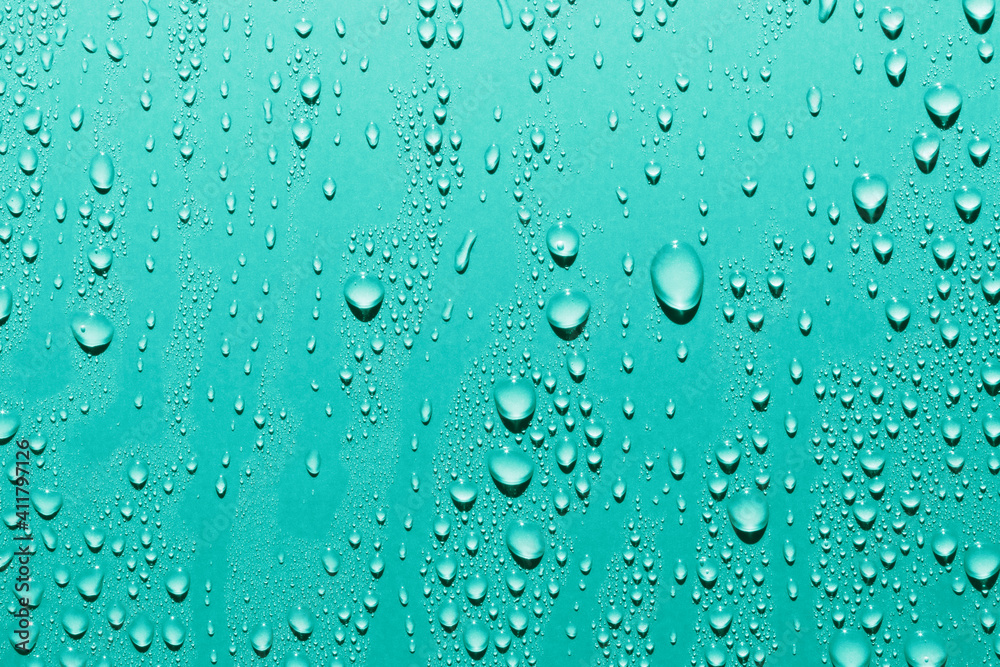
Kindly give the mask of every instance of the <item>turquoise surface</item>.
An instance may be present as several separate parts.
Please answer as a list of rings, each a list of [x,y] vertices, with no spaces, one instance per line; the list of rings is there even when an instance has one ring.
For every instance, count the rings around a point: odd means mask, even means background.
[[[996,161],[989,153],[998,125],[991,0],[904,2],[892,8],[857,0],[637,0],[300,2],[296,1],[11,2],[0,13],[0,147],[4,168],[0,229],[0,460],[9,482],[1,485],[0,585],[8,594],[0,665],[724,665],[996,665],[1000,441]]]

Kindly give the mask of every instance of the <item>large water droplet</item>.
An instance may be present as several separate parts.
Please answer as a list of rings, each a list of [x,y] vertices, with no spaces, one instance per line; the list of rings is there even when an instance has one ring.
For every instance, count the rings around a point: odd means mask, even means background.
[[[521,378],[499,380],[494,390],[494,401],[499,415],[505,426],[513,432],[522,432],[529,425],[536,407],[536,396],[535,389],[528,380]]]
[[[818,5],[818,18],[821,23],[825,23],[832,17],[837,5],[837,0],[819,0]]]
[[[963,9],[966,17],[970,25],[977,33],[982,34],[988,31],[991,26],[995,11],[995,0],[963,0]]]
[[[905,301],[893,297],[887,304],[885,309],[886,315],[890,325],[895,331],[900,332],[905,329],[909,321],[911,313],[910,305]]]
[[[670,319],[679,323],[689,322],[696,313],[702,297],[704,281],[704,271],[701,261],[693,247],[686,243],[676,240],[661,247],[652,260],[650,271],[653,289],[657,299]]]
[[[353,314],[362,322],[370,321],[377,313],[383,301],[385,291],[380,280],[363,272],[352,276],[345,282],[344,291],[345,300]]]
[[[536,525],[522,521],[516,521],[509,526],[506,532],[505,542],[515,561],[525,569],[532,569],[539,564],[544,554],[545,545],[542,530]]]
[[[728,506],[728,514],[735,533],[746,543],[756,543],[763,535],[766,529],[769,517],[769,508],[765,498],[761,492],[749,489],[745,489],[732,498]]]
[[[953,199],[956,210],[963,221],[967,223],[972,223],[977,219],[981,209],[982,203],[982,196],[979,191],[974,188],[965,185],[961,185],[954,193]]]
[[[554,332],[562,339],[571,340],[577,337],[582,331],[589,317],[591,306],[589,298],[579,290],[565,289],[551,297],[546,308],[546,317]]]
[[[107,349],[115,333],[114,325],[104,316],[91,311],[91,312],[74,316],[71,323],[72,332],[79,345],[87,352],[96,355]]]
[[[948,653],[946,645],[942,639],[923,630],[916,630],[907,639],[904,646],[904,657],[908,667],[944,667],[948,658]]]
[[[941,137],[939,133],[935,131],[917,133],[912,143],[913,156],[920,171],[926,174],[931,172],[936,164],[940,149]]]
[[[953,125],[959,116],[962,106],[962,96],[957,87],[951,84],[943,84],[939,83],[931,86],[924,95],[924,104],[928,114],[935,125],[942,129],[947,129]]]
[[[114,183],[114,167],[111,159],[105,152],[99,152],[92,160],[90,164],[89,174],[90,180],[93,186],[99,193],[103,194],[109,192]]]
[[[871,659],[871,645],[869,640],[857,631],[844,630],[835,634],[830,645],[830,657],[833,667],[868,667]]]
[[[884,211],[888,194],[888,183],[881,175],[865,173],[856,178],[853,183],[852,192],[854,202],[860,216],[865,222],[874,223],[878,221]]]
[[[149,649],[155,634],[155,626],[149,615],[145,612],[140,612],[128,627],[128,633],[130,640],[135,648],[140,652],[144,652]]]
[[[504,495],[511,497],[516,497],[522,494],[530,483],[534,470],[534,464],[528,456],[516,450],[503,448],[491,452],[488,458],[488,469],[494,482]]]
[[[574,227],[565,222],[558,222],[549,229],[546,236],[546,244],[554,262],[562,267],[570,267],[576,258],[580,247],[580,235]]]
[[[965,572],[973,586],[981,591],[987,591],[994,585],[1000,572],[1000,550],[992,545],[984,545],[978,542],[971,546],[965,555],[964,564]]]

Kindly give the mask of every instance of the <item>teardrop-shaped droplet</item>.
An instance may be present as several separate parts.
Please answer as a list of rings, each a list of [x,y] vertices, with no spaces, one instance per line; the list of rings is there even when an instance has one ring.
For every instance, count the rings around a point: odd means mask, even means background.
[[[500,157],[500,151],[496,144],[492,144],[486,151],[484,156],[485,166],[488,173],[494,173],[498,168]]]
[[[818,18],[821,23],[825,23],[832,17],[837,5],[837,0],[819,0],[818,5]]]
[[[865,173],[856,178],[853,184],[852,193],[854,202],[860,216],[865,222],[874,223],[879,220],[884,211],[888,194],[888,183],[881,175]]]
[[[886,74],[891,84],[896,87],[901,86],[906,74],[908,61],[906,53],[901,49],[892,49],[885,58],[884,63]]]
[[[378,127],[374,122],[370,122],[365,131],[365,136],[370,148],[375,149],[379,143],[380,131]]]
[[[892,329],[898,332],[904,331],[910,319],[911,311],[910,305],[907,302],[893,297],[887,304],[885,310],[887,318]]]
[[[887,232],[879,231],[872,235],[872,249],[879,263],[886,264],[891,258],[894,247],[894,238]]]
[[[966,17],[970,25],[977,33],[982,34],[988,31],[991,26],[995,11],[995,0],[963,0],[963,9]]]
[[[457,273],[462,274],[467,270],[471,256],[471,252],[477,238],[476,232],[470,230],[466,234],[455,255],[455,269]]]
[[[941,138],[940,134],[935,131],[917,133],[912,143],[912,149],[914,158],[921,172],[928,174],[933,170],[936,164],[940,150]]]
[[[763,535],[767,527],[769,516],[769,508],[766,500],[762,493],[756,490],[744,489],[730,500],[727,510],[731,523],[738,537],[743,541],[751,544],[757,542]]]
[[[951,84],[943,84],[939,83],[931,86],[925,94],[924,99],[925,108],[929,116],[936,126],[942,129],[948,129],[955,123],[961,111],[963,99],[961,94],[957,87]]]

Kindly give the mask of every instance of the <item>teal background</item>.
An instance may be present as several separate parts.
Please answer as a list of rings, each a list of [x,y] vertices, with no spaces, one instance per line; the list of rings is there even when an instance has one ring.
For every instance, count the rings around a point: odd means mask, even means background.
[[[981,614],[997,614],[995,595],[975,592],[961,569],[967,545],[996,543],[997,482],[979,423],[997,404],[979,382],[979,368],[995,356],[996,316],[977,284],[996,264],[995,160],[978,169],[967,156],[969,137],[996,135],[996,63],[979,59],[976,36],[956,2],[903,3],[905,27],[895,42],[885,38],[874,2],[858,17],[846,1],[821,25],[815,2],[654,2],[637,15],[631,3],[561,2],[555,17],[534,5],[535,27],[505,29],[495,1],[461,4],[462,44],[451,48],[444,31],[456,14],[448,2],[436,3],[437,41],[428,49],[417,40],[418,4],[389,0],[387,23],[377,20],[381,3],[163,2],[154,27],[141,3],[63,3],[5,8],[2,132],[5,196],[20,189],[30,205],[20,217],[0,211],[13,236],[4,246],[0,278],[14,296],[14,312],[0,330],[3,408],[21,417],[18,438],[40,434],[49,442],[32,475],[32,487],[58,489],[65,502],[54,520],[31,516],[38,551],[31,566],[45,593],[34,615],[41,636],[29,657],[0,647],[0,664],[74,664],[69,650],[95,664],[278,664],[297,651],[314,664],[469,664],[461,634],[473,618],[500,632],[515,607],[529,612],[529,630],[504,654],[491,647],[484,664],[706,664],[706,649],[719,645],[736,665],[741,645],[779,665],[824,664],[839,611],[852,629],[868,604],[884,612],[872,664],[903,665],[904,645],[920,628],[948,642],[951,665],[990,664],[997,658]],[[570,397],[573,431],[540,386],[535,425],[556,431],[538,451],[501,428],[491,399],[494,380],[538,369]],[[705,269],[704,297],[694,321],[678,326],[663,315],[652,294],[648,266],[657,249],[676,238],[695,246]],[[728,439],[744,452],[728,495],[766,479],[770,526],[759,544],[742,544],[708,489],[716,447]],[[965,99],[957,126],[942,133],[941,158],[929,176],[917,171],[909,145],[916,131],[932,128],[922,102],[927,85],[957,84]],[[505,525],[521,517],[543,526],[549,548],[520,599],[507,592],[503,579],[514,566],[502,542]],[[860,552],[846,488],[867,494],[853,433],[887,458],[877,522]],[[187,627],[187,642],[175,654],[159,639],[142,655],[104,617],[113,602],[162,622],[172,614]],[[581,289],[593,303],[585,334],[570,343],[555,337],[537,303],[564,286]],[[489,480],[485,454],[502,443],[531,453],[537,470],[525,495],[508,501]],[[387,297],[373,322],[357,322],[343,301],[343,283],[358,270],[381,275]],[[863,172],[881,173],[891,185],[886,212],[876,225],[863,224],[852,204],[851,184]],[[88,356],[71,336],[70,317],[93,308],[116,326],[109,350]],[[478,607],[438,582],[433,567],[448,552],[458,561],[460,578],[479,572],[489,580],[488,598]],[[559,219],[582,232],[580,256],[568,270],[551,264],[544,233]],[[599,473],[586,467],[580,404],[588,398],[605,430]],[[440,166],[422,145],[442,85],[450,89]],[[962,422],[964,468],[950,472],[938,426],[945,415]],[[959,220],[950,197],[964,183],[984,193],[983,212],[972,226]],[[480,498],[464,520],[448,499],[452,473],[477,483]],[[87,176],[96,152],[111,154],[118,174],[110,194],[97,194]],[[946,526],[961,544],[954,566],[939,566],[926,541]],[[82,531],[93,523],[124,539],[124,555],[87,549]],[[105,569],[104,592],[90,604],[76,593],[75,576],[94,564]],[[927,246],[941,232],[959,241],[954,271],[940,271]],[[570,476],[556,468],[550,447],[565,435],[579,443],[580,460]],[[892,333],[883,310],[890,297],[907,298],[914,310],[906,332]],[[316,630],[307,642],[292,637],[286,615],[299,604],[314,614]],[[891,48],[906,49],[909,68],[901,87],[890,86],[882,62]],[[957,348],[945,348],[929,313],[937,306],[963,330]],[[73,641],[58,623],[64,610],[78,607],[91,616],[89,633]],[[166,573],[177,566],[191,573],[191,592],[178,604],[164,590]],[[274,646],[266,658],[252,652],[246,630],[266,621],[274,627]],[[456,274],[453,255],[470,229],[478,235],[467,272]],[[86,254],[100,244],[116,255],[106,278],[92,272]],[[880,266],[870,248],[876,229],[895,237],[892,260]],[[443,632],[437,610],[453,597],[462,609],[457,633]],[[304,105],[297,83],[311,73],[323,80],[319,104]],[[733,612],[732,628],[720,639],[707,624],[717,604]],[[813,393],[817,380],[846,393],[859,376],[854,403]],[[575,349],[587,358],[586,378],[574,383],[564,360]],[[613,608],[626,616],[605,649],[597,640]],[[296,147],[290,125],[302,117],[313,125],[308,147]],[[697,581],[701,557],[721,568],[713,589]],[[143,489],[130,486],[127,472],[136,459],[151,469]],[[764,282],[771,268],[785,273],[785,293],[773,299]],[[748,277],[748,294],[737,300],[727,286],[734,267]],[[40,155],[36,173],[22,174],[16,158],[28,146]],[[749,393],[760,383],[772,392],[766,412],[754,410]],[[813,118],[804,103],[810,85],[823,90],[823,110]],[[760,143],[748,137],[747,120],[756,111],[767,121]],[[899,501],[911,489],[923,494],[917,514],[905,515]],[[320,556],[329,547],[341,557],[337,576],[325,574]],[[682,479],[671,476],[667,461],[674,448],[687,457]],[[492,143],[501,150],[500,168],[487,174],[483,155]],[[21,117],[38,107],[43,131],[28,135]],[[907,550],[890,570],[878,561],[884,549]],[[943,272],[954,285],[949,301],[933,295]],[[766,314],[760,333],[746,326],[753,306]],[[125,46],[120,63],[104,51],[110,36]],[[901,413],[906,391],[919,401],[915,419]],[[565,516],[552,507],[560,488],[572,498]],[[651,159],[664,170],[656,186],[642,172]],[[32,263],[20,251],[29,236],[42,248]],[[564,58],[559,77],[545,70],[550,51]],[[661,104],[674,111],[668,132],[656,125]],[[858,574],[866,558],[879,573],[870,586]],[[439,516],[452,526],[444,544],[432,532]],[[806,371],[797,386],[786,369],[795,357]],[[318,476],[305,470],[311,449],[323,458]],[[381,130],[375,150],[364,139],[371,121]],[[9,517],[15,492],[7,484],[0,508]],[[813,317],[808,337],[796,325],[802,309]],[[586,504],[572,486],[581,477],[591,484]],[[76,104],[86,113],[79,132],[69,125]],[[97,216],[114,211],[112,231],[100,231]],[[314,23],[307,39],[293,29],[303,16]],[[74,574],[66,588],[53,580],[59,566]],[[806,164],[818,172],[815,189],[802,183]],[[546,133],[542,152],[530,147],[535,127]],[[750,444],[754,432],[769,438],[764,454]],[[811,266],[801,259],[806,240],[817,247]],[[618,478],[628,483],[624,502],[612,498]],[[794,439],[784,432],[788,412],[799,422]],[[786,540],[797,549],[793,566],[781,556]],[[481,541],[475,557],[463,547],[470,533]],[[558,31],[551,49],[540,35],[549,24]],[[868,395],[877,382],[887,394],[879,406]],[[332,201],[322,195],[327,176],[337,181]],[[751,198],[740,187],[747,176],[759,182]],[[528,82],[536,68],[545,79],[539,93]],[[60,198],[70,211],[62,223],[53,212]],[[0,459],[9,470],[15,447],[6,444]],[[0,581],[10,591],[16,573],[7,566]],[[13,548],[9,529],[0,539],[0,555]],[[425,399],[434,409],[428,425],[419,418]],[[376,555],[385,563],[380,578],[369,573]],[[379,599],[374,614],[363,607],[369,592]]]

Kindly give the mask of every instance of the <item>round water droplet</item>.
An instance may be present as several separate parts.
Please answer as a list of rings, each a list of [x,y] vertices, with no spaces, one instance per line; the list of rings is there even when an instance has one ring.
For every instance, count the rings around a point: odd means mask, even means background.
[[[344,291],[345,299],[350,309],[357,319],[363,322],[370,321],[377,313],[383,301],[385,291],[380,280],[363,272],[352,276],[345,282]]]
[[[308,104],[313,104],[318,100],[321,90],[321,81],[316,75],[309,75],[300,82],[300,93],[304,101]]]
[[[835,634],[830,644],[830,659],[833,667],[868,667],[870,664],[872,651],[870,641],[857,631],[845,630]]]
[[[90,354],[98,354],[107,349],[115,333],[114,325],[104,316],[91,311],[91,312],[74,316],[71,322],[71,330],[80,347]]]
[[[911,633],[904,645],[903,653],[908,667],[944,667],[948,658],[948,653],[946,644],[942,639],[923,630],[918,630]]]
[[[476,486],[470,482],[460,479],[451,484],[448,488],[450,497],[458,510],[464,512],[471,510],[477,498],[478,494]]]
[[[995,12],[995,0],[963,0],[963,9],[966,17],[970,25],[977,33],[982,34],[988,31],[991,25]]]
[[[939,83],[931,86],[925,94],[924,99],[925,108],[933,123],[941,129],[948,129],[955,123],[961,111],[963,99],[961,94],[957,87],[951,84],[943,84]]]
[[[535,388],[531,385],[530,381],[523,378],[513,378],[498,381],[493,396],[498,413],[505,426],[513,432],[523,432],[530,423],[536,407],[536,397]]]
[[[533,475],[535,466],[532,460],[526,455],[518,451],[504,448],[491,452],[488,458],[488,468],[493,481],[503,494],[509,497],[516,497],[521,495],[529,485]]]
[[[580,235],[573,226],[565,222],[558,222],[551,227],[547,233],[546,238],[547,247],[555,263],[563,267],[569,267],[576,259],[580,246]]]
[[[553,331],[561,338],[565,340],[571,340],[577,337],[582,331],[589,317],[591,306],[589,298],[578,290],[566,289],[557,293],[549,300],[546,310],[546,317]]]
[[[888,183],[881,175],[865,173],[856,178],[853,184],[852,193],[854,202],[860,216],[865,222],[874,223],[878,221],[884,211],[888,194]]]
[[[910,305],[905,301],[893,297],[887,304],[885,309],[886,315],[890,325],[895,331],[900,332],[904,330],[909,322],[911,311]]]
[[[956,210],[963,221],[967,223],[972,223],[977,219],[981,209],[982,203],[982,196],[979,191],[974,188],[965,185],[961,185],[954,193],[953,199]]]
[[[155,633],[155,626],[149,615],[145,612],[140,612],[128,627],[128,633],[130,640],[135,648],[140,652],[145,652],[151,646]]]
[[[263,622],[254,628],[250,633],[250,640],[252,648],[258,656],[265,657],[269,652],[273,643],[273,630],[267,622]]]
[[[985,545],[975,542],[965,554],[964,563],[965,572],[973,586],[979,591],[987,591],[994,585],[1000,572],[1000,550],[992,545]]]
[[[544,554],[545,544],[542,530],[534,524],[519,520],[512,523],[507,529],[505,539],[506,544],[515,561],[522,567],[526,569],[532,569],[538,566]]]
[[[704,271],[701,261],[693,247],[686,243],[676,240],[661,247],[652,260],[650,271],[653,289],[657,299],[669,317],[674,321],[680,323],[689,322],[696,313],[702,297],[704,280]]]
[[[189,573],[183,568],[178,567],[170,570],[166,576],[165,583],[166,589],[171,598],[176,602],[182,601],[187,595],[190,588],[191,579]]]
[[[743,541],[749,544],[756,543],[763,535],[767,527],[769,516],[769,510],[767,502],[762,493],[756,490],[744,489],[730,500],[727,510],[731,523],[738,537]]]

